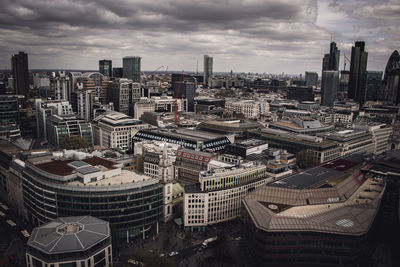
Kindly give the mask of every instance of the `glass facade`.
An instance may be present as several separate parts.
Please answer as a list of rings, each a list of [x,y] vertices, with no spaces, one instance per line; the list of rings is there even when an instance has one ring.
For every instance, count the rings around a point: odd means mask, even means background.
[[[117,185],[108,185],[105,191],[104,186],[79,186],[75,185],[61,184],[51,181],[34,170],[27,168],[25,170],[23,176],[23,193],[24,203],[29,215],[31,221],[36,225],[40,224],[59,217],[90,215],[110,222],[111,227],[115,227],[119,232],[120,237],[126,239],[127,232],[130,237],[141,234],[141,230],[157,222],[162,217],[163,199],[162,185],[158,183],[150,183],[139,186],[134,183]]]

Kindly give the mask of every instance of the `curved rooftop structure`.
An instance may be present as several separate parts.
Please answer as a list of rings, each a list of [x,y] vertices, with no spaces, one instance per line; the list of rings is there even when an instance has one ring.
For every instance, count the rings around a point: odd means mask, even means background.
[[[36,249],[48,254],[52,254],[76,252],[86,250],[92,247],[110,237],[110,232],[109,223],[103,220],[90,216],[81,216],[77,217],[61,217],[34,229],[28,241],[28,246]]]

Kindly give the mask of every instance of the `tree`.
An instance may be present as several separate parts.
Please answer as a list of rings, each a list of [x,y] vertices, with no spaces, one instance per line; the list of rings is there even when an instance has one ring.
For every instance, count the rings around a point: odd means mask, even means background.
[[[65,149],[80,149],[89,147],[89,143],[82,137],[80,136],[76,136],[72,135],[70,136],[65,136],[60,142],[60,148]]]

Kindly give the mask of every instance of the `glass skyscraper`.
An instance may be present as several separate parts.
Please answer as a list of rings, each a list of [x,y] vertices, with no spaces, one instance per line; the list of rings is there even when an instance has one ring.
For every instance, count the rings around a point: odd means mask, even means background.
[[[11,61],[12,71],[14,79],[14,85],[15,93],[17,94],[24,95],[26,96],[28,92],[29,88],[29,78],[28,61],[28,57],[27,53],[21,52],[18,53],[20,54],[16,54],[12,56]]]
[[[361,41],[357,41],[352,48],[351,59],[350,71],[349,86],[348,97],[360,103],[364,103],[366,98],[366,72],[367,66],[368,54],[365,50],[365,42]]]
[[[133,81],[133,82],[137,82],[140,83],[141,81],[141,57],[135,57],[130,56],[128,57],[124,57],[123,60],[123,78],[126,78]]]
[[[113,76],[112,61],[113,60],[106,60],[104,59],[99,61],[99,72],[105,76],[111,77]]]

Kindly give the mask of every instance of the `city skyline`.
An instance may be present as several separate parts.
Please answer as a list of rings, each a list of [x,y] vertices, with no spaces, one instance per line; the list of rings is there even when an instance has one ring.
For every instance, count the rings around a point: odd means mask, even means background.
[[[337,43],[338,49],[350,57],[352,44],[359,40],[365,41],[368,54],[368,70],[383,71],[387,61],[393,51],[397,49],[400,38],[395,25],[400,4],[396,1],[233,1],[217,3],[206,1],[199,3],[189,3],[179,0],[151,3],[140,1],[120,1],[85,1],[41,2],[21,1],[17,2],[1,1],[3,7],[0,13],[0,68],[10,68],[10,55],[23,51],[29,54],[29,68],[34,69],[56,68],[61,69],[97,69],[99,60],[105,58],[113,60],[113,66],[117,67],[122,66],[122,56],[142,56],[142,69],[150,71],[162,66],[169,66],[169,70],[196,71],[197,61],[201,66],[203,54],[208,54],[214,58],[214,72],[233,72],[300,73],[307,71],[314,71],[321,74],[322,55],[328,52],[331,39]],[[342,70],[344,61],[341,53],[339,70]]]

